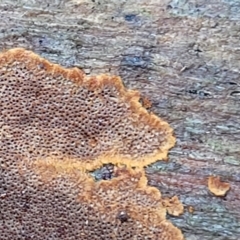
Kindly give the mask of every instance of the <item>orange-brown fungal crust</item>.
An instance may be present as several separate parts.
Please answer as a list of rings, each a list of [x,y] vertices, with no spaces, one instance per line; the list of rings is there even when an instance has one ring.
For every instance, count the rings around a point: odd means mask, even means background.
[[[143,172],[139,170],[118,169],[115,173],[115,178],[111,180],[96,182],[86,174],[71,167],[61,166],[57,166],[48,162],[44,167],[44,163],[40,166],[32,165],[32,163],[24,162],[21,167],[21,175],[15,174],[16,185],[5,186],[8,190],[2,205],[0,222],[1,240],[9,240],[9,236],[15,236],[21,239],[29,239],[30,237],[37,240],[50,238],[57,239],[95,240],[106,239],[126,240],[139,239],[174,240],[183,240],[183,236],[180,230],[175,227],[165,218],[166,210],[163,205],[160,192],[156,188],[147,186],[147,180]],[[3,223],[1,219],[5,219]]]
[[[94,201],[102,202],[102,213],[108,213],[108,221],[114,223],[114,229],[119,229],[119,226],[124,233],[120,239],[146,239],[144,238],[153,239],[173,240],[183,239],[182,233],[168,221],[165,218],[166,210],[163,205],[160,192],[156,188],[147,186],[147,180],[142,171],[119,170],[118,177],[107,181],[102,181],[94,185],[94,189],[91,194],[84,199],[90,203]],[[82,198],[80,198],[81,202]]]
[[[168,214],[175,216],[179,216],[179,215],[183,214],[184,210],[184,206],[183,205],[180,201],[177,196],[173,196],[172,198],[164,198],[163,201],[163,206],[166,207]]]
[[[168,150],[174,145],[175,139],[172,135],[172,130],[168,124],[144,109],[139,102],[139,92],[125,89],[119,77],[102,75],[93,77],[88,77],[81,71],[76,68],[70,69],[65,69],[44,59],[29,51],[22,49],[14,49],[0,54],[0,90],[1,98],[0,109],[1,113],[0,126],[0,199],[1,203],[0,216],[0,226],[1,240],[18,239],[69,239],[84,240],[117,239],[121,240],[140,239],[179,240],[183,239],[182,232],[165,219],[165,209],[162,203],[159,191],[152,187],[147,187],[147,180],[141,170],[120,170],[116,172],[117,177],[108,181],[94,182],[86,172],[100,166],[105,163],[123,164],[132,167],[142,167],[157,160],[166,158]]]
[[[11,152],[22,158],[27,157],[31,160],[42,159],[49,157],[77,159],[87,171],[100,166],[104,163],[123,164],[130,166],[142,167],[159,159],[165,159],[169,150],[175,142],[170,126],[153,114],[149,114],[139,103],[139,92],[125,89],[119,77],[103,75],[95,76],[87,76],[77,68],[65,69],[42,58],[32,52],[17,48],[0,54],[1,126],[2,151],[7,153]]]
[[[208,187],[211,193],[212,193],[217,196],[225,196],[226,194],[230,189],[230,184],[225,182],[223,182],[221,181],[219,176],[210,176],[208,179]]]
[[[85,75],[82,71],[77,68],[65,69],[56,64],[51,63],[32,52],[21,48],[15,48],[17,49],[12,49],[7,51],[0,54],[0,64],[1,68],[5,68],[6,72],[13,73],[11,70],[15,70],[16,72],[16,67],[21,66],[25,67],[24,71],[25,70],[29,71],[29,75],[31,75],[31,73],[34,78],[34,74],[43,74],[43,72],[50,73],[53,78],[55,77],[58,78],[62,77],[68,80],[70,80],[76,83],[81,84]],[[11,65],[15,67],[15,69],[11,69]],[[3,70],[5,69],[0,69]]]
[[[152,107],[152,102],[146,97],[142,97],[142,104],[144,108],[148,109]]]

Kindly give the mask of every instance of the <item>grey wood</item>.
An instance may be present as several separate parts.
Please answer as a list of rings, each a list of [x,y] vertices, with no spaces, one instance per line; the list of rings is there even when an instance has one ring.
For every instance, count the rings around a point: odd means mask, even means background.
[[[136,1],[98,0],[0,0],[0,50],[21,47],[32,50],[49,60],[67,67],[77,66],[89,74],[106,73],[120,75],[128,88],[137,89],[144,96],[151,100],[153,104],[151,110],[170,123],[175,131],[177,143],[170,153],[168,162],[157,162],[146,169],[150,185],[158,187],[164,196],[178,196],[187,209],[181,217],[169,217],[170,220],[182,230],[187,240],[214,239],[240,239],[240,82],[240,44],[240,3],[236,0],[195,0],[190,1],[180,0],[140,0]],[[207,188],[207,178],[211,175],[217,175],[232,185],[227,196],[221,198],[212,195]],[[193,213],[186,211],[189,206],[195,208]]]

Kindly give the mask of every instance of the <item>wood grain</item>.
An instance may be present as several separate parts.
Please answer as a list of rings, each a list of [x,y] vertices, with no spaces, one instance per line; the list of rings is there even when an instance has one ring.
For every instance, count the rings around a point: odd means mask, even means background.
[[[148,98],[153,104],[150,110],[157,114],[170,123],[175,130],[177,143],[170,153],[168,162],[158,162],[150,166],[146,170],[150,185],[158,187],[164,196],[178,196],[187,210],[181,217],[169,217],[170,220],[182,230],[187,240],[214,239],[240,239],[240,92],[239,54],[240,22],[239,1],[210,0],[196,1],[172,0],[140,0],[136,1],[76,0],[72,1],[48,0],[0,0],[0,50],[22,47],[32,50],[49,60],[67,67],[77,66],[89,74],[106,73],[120,75],[128,88],[138,89],[144,97]],[[217,175],[231,184],[231,189],[226,197],[215,197],[207,190],[207,179],[208,175]],[[187,212],[188,206],[193,207],[194,213]]]

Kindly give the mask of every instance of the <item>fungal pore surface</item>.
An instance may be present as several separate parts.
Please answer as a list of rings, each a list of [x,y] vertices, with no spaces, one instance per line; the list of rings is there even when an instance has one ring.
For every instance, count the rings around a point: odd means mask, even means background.
[[[0,106],[1,114],[0,124],[1,132],[1,151],[22,158],[27,158],[31,160],[42,159],[49,157],[61,159],[66,157],[77,160],[80,168],[91,170],[102,165],[103,163],[124,164],[131,166],[141,167],[167,157],[168,150],[174,145],[175,139],[172,134],[172,130],[168,124],[155,115],[148,112],[139,102],[139,92],[125,89],[119,77],[103,75],[89,77],[76,68],[70,69],[65,69],[42,58],[32,52],[17,48],[5,52],[0,55],[0,86],[1,102]]]
[[[147,186],[147,180],[144,174],[143,167],[159,159],[165,159],[169,150],[175,142],[170,126],[155,115],[147,112],[139,102],[139,92],[125,89],[119,77],[103,75],[97,76],[87,76],[77,68],[65,69],[44,59],[29,51],[19,48],[10,50],[0,54],[0,92],[1,98],[0,109],[0,231],[2,240],[17,239],[87,240],[114,239],[119,240],[138,239],[179,240],[183,239],[182,232],[165,219],[166,209],[162,201],[160,192],[155,188]],[[110,180],[95,182],[87,172],[108,163],[125,166],[116,168],[114,178]],[[134,171],[131,167],[137,167]]]
[[[147,186],[147,180],[142,170],[117,169],[115,173],[116,178],[109,180],[96,182],[85,173],[78,171],[74,168],[56,168],[54,164],[47,162],[29,169],[27,164],[22,166],[20,175],[15,176],[15,181],[9,186],[5,185],[6,189],[1,204],[1,214],[0,225],[1,239],[6,240],[11,236],[11,239],[52,239],[103,240],[107,239],[126,240],[140,239],[171,240],[183,240],[183,236],[180,230],[173,226],[169,221],[165,219],[166,209],[163,205],[160,192],[156,188]]]

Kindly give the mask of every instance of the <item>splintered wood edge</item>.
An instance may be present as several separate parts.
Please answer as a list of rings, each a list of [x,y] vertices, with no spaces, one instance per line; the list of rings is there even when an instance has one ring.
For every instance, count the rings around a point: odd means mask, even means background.
[[[144,125],[148,125],[157,130],[162,131],[166,134],[165,138],[167,139],[163,146],[159,146],[153,153],[134,159],[130,156],[128,157],[116,155],[116,153],[108,153],[99,157],[91,163],[85,163],[85,169],[90,171],[99,167],[103,164],[109,163],[118,164],[122,164],[134,167],[140,167],[140,168],[153,163],[159,160],[163,160],[167,159],[168,151],[175,145],[176,139],[173,135],[173,130],[169,124],[154,114],[150,113],[144,108],[140,102],[140,92],[126,89],[120,77],[116,76],[109,76],[105,74],[94,76],[86,76],[84,72],[77,68],[71,68],[67,69],[57,64],[52,63],[36,54],[31,51],[26,50],[22,48],[16,48],[0,53],[0,67],[6,67],[10,64],[16,62],[24,62],[28,71],[34,70],[45,71],[55,77],[63,76],[65,78],[80,86],[84,85],[92,89],[98,89],[107,85],[111,85],[117,89],[121,97],[125,102],[129,103],[131,109],[133,113],[138,114],[139,118],[138,118]]]

